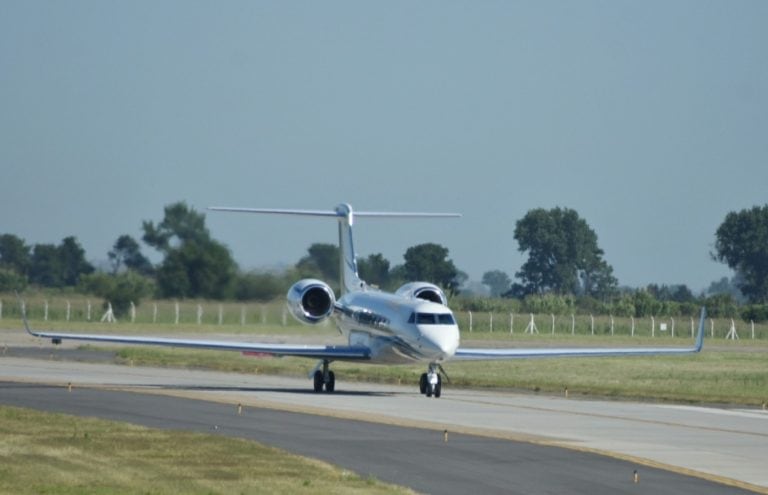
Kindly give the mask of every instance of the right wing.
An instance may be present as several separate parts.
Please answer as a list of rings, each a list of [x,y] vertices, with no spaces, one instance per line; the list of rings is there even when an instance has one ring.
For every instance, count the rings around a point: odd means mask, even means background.
[[[52,332],[35,332],[30,327],[25,313],[22,309],[22,317],[25,328],[28,333],[35,337],[51,339],[55,343],[59,343],[65,340],[71,340],[125,344],[153,345],[175,347],[237,351],[249,354],[267,354],[277,356],[293,356],[319,359],[338,360],[369,360],[371,356],[371,350],[364,346],[345,346],[299,345],[224,341],[218,340],[207,340],[136,336],[89,334],[75,334]]]
[[[700,352],[703,346],[704,327],[706,316],[705,308],[702,308],[697,336],[694,346],[682,348],[674,347],[641,347],[633,348],[629,347],[617,348],[604,347],[598,348],[581,348],[577,347],[569,348],[521,348],[499,349],[475,348],[459,348],[451,360],[493,360],[553,357],[593,357],[616,356],[649,355],[670,355],[687,354]]]

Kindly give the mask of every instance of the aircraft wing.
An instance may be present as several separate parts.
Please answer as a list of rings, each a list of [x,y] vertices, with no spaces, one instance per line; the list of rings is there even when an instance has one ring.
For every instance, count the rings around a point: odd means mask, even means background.
[[[371,356],[371,350],[364,346],[340,346],[280,344],[191,339],[93,334],[76,334],[52,332],[36,332],[30,329],[26,316],[22,315],[26,331],[36,337],[51,339],[55,343],[59,343],[64,340],[70,340],[127,344],[152,345],[188,348],[237,351],[247,354],[265,354],[277,356],[295,356],[319,359],[338,360],[368,360]]]
[[[567,348],[517,348],[501,349],[479,348],[459,348],[450,360],[493,360],[552,357],[593,357],[616,356],[649,355],[674,355],[696,353],[702,350],[703,345],[704,327],[706,316],[705,308],[702,308],[698,331],[693,347],[639,347],[633,348],[629,347],[617,348],[604,347],[596,348],[583,347]]]

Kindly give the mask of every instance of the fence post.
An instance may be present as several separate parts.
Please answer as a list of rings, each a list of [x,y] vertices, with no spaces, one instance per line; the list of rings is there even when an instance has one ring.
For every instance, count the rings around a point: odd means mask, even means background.
[[[634,316],[631,316],[631,336],[634,337],[635,331],[635,323]]]
[[[571,334],[574,335],[575,335],[575,316],[572,312],[571,317],[572,322],[571,329]]]
[[[555,318],[554,314],[551,314],[552,324],[552,335],[556,334],[555,333]]]
[[[514,321],[514,317],[513,313],[510,313],[510,334],[513,334],[514,332],[513,327]]]
[[[468,311],[469,321],[469,331],[472,332],[473,330],[473,321],[472,312],[470,311]]]
[[[223,308],[221,304],[219,304],[218,309],[218,323],[220,327],[223,323]]]
[[[694,321],[693,317],[690,318],[691,328],[691,338],[694,338]]]
[[[91,312],[92,308],[90,300],[87,300],[87,310],[86,315],[87,321],[91,321]]]
[[[176,301],[175,304],[175,324],[177,325],[179,324],[180,314],[180,310],[178,301]]]
[[[200,325],[202,324],[203,309],[202,305],[198,303],[197,308],[197,324]]]
[[[493,333],[493,314],[491,311],[489,314],[489,327],[490,333]]]
[[[755,321],[751,320],[751,337],[753,341],[755,338],[755,333],[754,322]]]
[[[610,326],[611,334],[613,337],[614,333],[614,319],[613,315],[610,315]]]
[[[671,335],[673,339],[675,336],[675,321],[673,317],[670,317],[671,323]]]
[[[714,338],[714,319],[710,319],[711,326],[710,324],[711,339],[712,338]]]
[[[652,338],[655,337],[655,319],[653,315],[651,316],[652,328]]]
[[[135,305],[133,301],[131,301],[130,304],[130,311],[131,323],[135,323],[136,315],[136,309]]]
[[[590,315],[591,325],[591,335],[594,336],[594,317],[591,313]]]
[[[66,312],[66,321],[68,322],[70,321],[71,311],[71,304],[69,300],[67,300],[66,303],[67,307]]]
[[[153,303],[153,324],[157,322],[157,318],[158,310],[157,303]]]
[[[539,333],[535,323],[534,317],[533,313],[530,313],[530,320],[528,325],[526,328],[524,333],[533,335],[534,333],[537,334]]]
[[[48,311],[49,309],[48,302],[46,299],[44,302],[44,321],[48,321]]]

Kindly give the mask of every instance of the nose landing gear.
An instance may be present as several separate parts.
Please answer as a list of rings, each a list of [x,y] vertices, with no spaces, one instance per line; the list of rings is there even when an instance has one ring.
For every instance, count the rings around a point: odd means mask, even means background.
[[[434,395],[435,399],[441,397],[442,379],[440,374],[438,371],[439,365],[432,363],[429,366],[428,372],[421,375],[419,384],[420,388],[420,392],[428,397],[432,397]]]

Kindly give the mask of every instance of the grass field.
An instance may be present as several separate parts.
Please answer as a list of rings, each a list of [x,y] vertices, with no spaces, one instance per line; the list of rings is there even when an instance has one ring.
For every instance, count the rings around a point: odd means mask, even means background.
[[[506,389],[561,394],[567,387],[570,394],[635,399],[698,403],[761,405],[768,399],[768,352],[746,352],[738,350],[706,351],[694,356],[661,357],[542,359],[475,362],[447,362],[445,368],[450,377],[450,386],[493,389]],[[223,352],[131,347],[118,350],[119,359],[125,364],[201,368],[256,374],[279,374],[305,377],[315,364],[312,360],[297,358],[254,358]],[[414,389],[425,366],[391,366],[336,362],[333,366],[337,376],[337,388],[343,389],[343,381],[413,384]]]
[[[40,412],[18,408],[0,406],[0,493],[17,495],[32,494],[68,495],[73,494],[161,494],[300,493],[383,494],[412,492],[403,488],[385,484],[373,479],[365,479],[322,462],[293,455],[255,442],[196,433],[154,430],[129,424]]]

